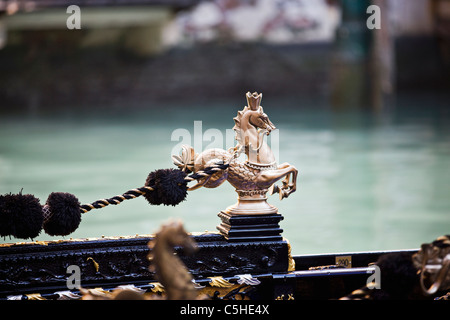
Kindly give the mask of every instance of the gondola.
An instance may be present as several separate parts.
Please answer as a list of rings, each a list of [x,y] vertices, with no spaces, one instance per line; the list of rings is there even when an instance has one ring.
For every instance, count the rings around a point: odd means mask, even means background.
[[[289,242],[285,239],[274,241],[255,241],[229,242],[219,233],[191,234],[199,249],[192,255],[185,254],[182,247],[175,247],[174,251],[187,267],[194,278],[195,283],[199,288],[199,293],[203,292],[215,299],[289,300],[310,299],[339,299],[365,286],[376,270],[373,265],[382,255],[402,253],[411,256],[419,250],[355,252],[291,256]],[[149,270],[148,243],[154,238],[149,235],[145,236],[26,242],[22,243],[4,244],[0,247],[0,298],[5,299],[79,299],[82,295],[77,288],[68,289],[72,283],[70,266],[80,266],[80,285],[86,289],[94,289],[110,292],[119,286],[130,286],[147,294],[163,295],[164,291],[155,277],[155,273]]]
[[[21,238],[33,238],[43,230],[52,236],[66,236],[78,228],[83,213],[143,196],[152,205],[176,205],[185,199],[187,193],[202,187],[215,188],[227,181],[235,188],[238,195],[237,203],[219,211],[217,232],[187,233],[180,221],[168,221],[153,235],[105,237],[90,239],[74,239],[9,243],[0,245],[0,299],[10,300],[107,299],[118,298],[123,291],[135,298],[180,300],[188,299],[239,300],[364,299],[445,299],[450,288],[450,236],[444,236],[429,244],[423,244],[420,248],[408,250],[336,253],[292,256],[289,240],[283,237],[280,224],[284,217],[268,201],[267,193],[284,199],[296,191],[297,169],[289,163],[277,164],[271,151],[264,139],[275,127],[260,105],[262,94],[247,92],[247,105],[234,117],[237,146],[228,150],[209,149],[197,154],[191,146],[183,146],[181,154],[171,157],[178,169],[161,169],[150,173],[144,186],[107,199],[101,199],[90,204],[80,205],[76,196],[65,193],[52,193],[43,206],[31,195],[0,195],[0,235]],[[244,162],[240,157],[241,153],[246,155]]]

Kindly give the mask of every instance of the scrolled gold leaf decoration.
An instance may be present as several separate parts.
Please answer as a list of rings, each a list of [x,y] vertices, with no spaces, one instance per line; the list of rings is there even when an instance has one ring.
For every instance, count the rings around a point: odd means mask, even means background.
[[[207,278],[210,279],[209,285],[215,287],[221,287],[225,288],[234,286],[235,285],[229,282],[229,281],[225,279],[221,276],[217,276],[215,277],[211,277]]]

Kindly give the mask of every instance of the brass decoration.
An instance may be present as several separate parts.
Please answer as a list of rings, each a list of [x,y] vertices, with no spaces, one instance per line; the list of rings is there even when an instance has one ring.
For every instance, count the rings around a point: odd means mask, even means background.
[[[57,301],[58,300],[77,300],[81,298],[81,295],[75,294],[75,293],[68,290],[65,291],[59,291],[54,293],[58,295]]]
[[[146,294],[141,290],[131,285],[127,285],[123,286],[120,286],[111,291],[105,290],[103,288],[87,289],[81,288],[80,291],[82,293],[81,300],[145,300],[149,299],[150,295]],[[77,297],[73,297],[73,299],[78,299]]]
[[[285,238],[282,239],[287,242],[288,250],[288,261],[289,259],[288,266],[288,270],[286,271],[290,272],[295,271],[295,261],[292,256],[291,250],[291,246],[289,240]]]
[[[162,284],[158,282],[153,282],[155,283],[150,283],[154,286],[151,289],[152,292],[155,293],[164,293],[165,291],[164,286]]]
[[[87,288],[89,289],[84,288],[80,288],[80,292],[82,295],[81,300],[98,300],[109,299],[110,297],[110,292],[100,287],[96,287],[98,288]]]
[[[335,262],[336,266],[347,268],[351,268],[352,266],[352,256],[350,255],[348,256],[336,256],[335,258]]]
[[[235,285],[231,283],[225,279],[221,276],[217,276],[215,277],[211,277],[207,278],[210,279],[210,286],[215,287],[221,287],[225,288],[234,286]]]
[[[431,243],[426,243],[422,244],[420,250],[412,256],[412,259],[415,267],[419,270],[420,278],[420,285],[423,293],[427,295],[432,295],[441,290],[446,290],[450,289],[450,235],[444,235],[446,236],[441,236]]]
[[[31,294],[26,294],[27,300],[48,300],[44,298],[38,293],[33,293]]]
[[[288,163],[277,165],[274,154],[264,138],[270,134],[275,128],[260,104],[262,98],[262,94],[247,92],[246,97],[248,105],[241,110],[234,119],[235,124],[233,128],[236,134],[235,138],[237,143],[234,147],[227,150],[219,149],[208,149],[198,154],[189,146],[183,146],[181,155],[172,156],[174,163],[182,170],[195,173],[214,164],[221,163],[229,164],[228,169],[219,171],[213,175],[197,179],[198,183],[187,190],[194,190],[201,187],[210,188],[218,187],[227,180],[235,189],[238,194],[238,202],[222,211],[230,215],[265,215],[278,213],[278,209],[267,203],[266,192],[279,193],[280,199],[286,198],[296,190],[297,169]],[[273,185],[284,177],[281,187]],[[243,153],[247,158],[244,162],[238,158]]]
[[[294,295],[295,294],[287,294],[286,297],[283,293],[281,296],[278,296],[274,299],[277,300],[295,300]]]
[[[216,300],[251,300],[247,293],[255,287],[249,285],[241,284],[233,284],[229,287],[212,287],[208,286],[203,289],[201,289],[201,293],[209,299]]]
[[[237,283],[240,284],[252,285],[253,286],[258,285],[261,283],[258,279],[253,277],[251,274],[245,274],[241,275],[237,275],[238,278]]]
[[[173,254],[173,246],[182,246],[185,251],[194,252],[197,247],[195,242],[185,230],[181,221],[170,221],[163,225],[160,231],[156,234],[155,238],[148,243],[150,251],[148,257],[151,263],[149,269],[156,272],[156,278],[164,288],[168,300],[194,300],[198,298],[198,293],[193,283],[193,278],[189,271],[180,259]],[[152,291],[156,290],[160,291],[161,287],[155,286]]]
[[[99,270],[99,264],[91,257],[89,257],[85,260],[87,261],[91,260],[92,261],[96,271],[97,273]]]

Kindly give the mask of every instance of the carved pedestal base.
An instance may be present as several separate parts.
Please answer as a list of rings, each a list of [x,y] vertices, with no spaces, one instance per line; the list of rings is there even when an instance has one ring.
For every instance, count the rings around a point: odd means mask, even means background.
[[[224,237],[229,241],[278,241],[282,240],[281,232],[283,232],[278,223],[285,218],[279,213],[274,214],[254,215],[233,215],[223,211],[218,214],[222,222],[217,228]]]
[[[267,201],[266,194],[268,190],[266,189],[260,190],[235,190],[238,194],[238,201],[233,205],[228,207],[221,212],[231,215],[272,215],[278,213],[278,209],[274,206],[270,205]]]

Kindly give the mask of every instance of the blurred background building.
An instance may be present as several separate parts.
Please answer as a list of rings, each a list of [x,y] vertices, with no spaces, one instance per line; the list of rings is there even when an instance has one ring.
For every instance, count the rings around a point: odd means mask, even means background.
[[[63,105],[94,105],[98,108],[121,108],[124,102],[139,101],[136,107],[150,107],[153,101],[212,99],[241,95],[244,88],[262,91],[268,96],[288,96],[294,99],[306,96],[328,99],[335,108],[363,107],[379,110],[400,91],[449,91],[449,63],[450,2],[446,0],[360,0],[324,0],[320,1],[296,0],[116,0],[112,1],[80,0],[68,1],[56,0],[0,0],[0,96],[2,112],[5,107],[33,112]],[[68,30],[66,22],[70,15],[66,10],[69,4],[78,5],[81,11],[81,29]],[[381,29],[367,29],[368,8],[373,3],[381,9]]]

